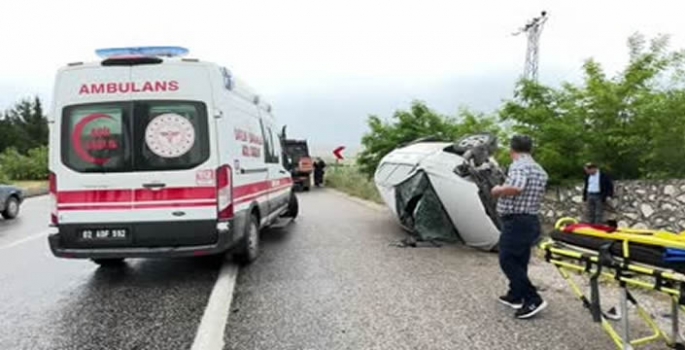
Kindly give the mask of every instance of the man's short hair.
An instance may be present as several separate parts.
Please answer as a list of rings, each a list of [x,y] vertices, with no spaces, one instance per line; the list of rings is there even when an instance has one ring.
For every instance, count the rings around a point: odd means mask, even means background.
[[[591,162],[589,162],[585,164],[585,168],[588,169],[597,169],[598,167],[595,163]]]
[[[533,147],[533,143],[532,139],[528,136],[524,135],[516,135],[512,137],[510,143],[510,147],[514,152],[521,153],[531,153]]]

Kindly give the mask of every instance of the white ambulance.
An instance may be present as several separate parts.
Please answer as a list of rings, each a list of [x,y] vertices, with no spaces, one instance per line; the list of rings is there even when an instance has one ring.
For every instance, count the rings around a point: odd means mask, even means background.
[[[214,255],[233,249],[239,261],[249,263],[259,255],[259,231],[282,217],[295,217],[298,212],[297,200],[293,193],[291,176],[282,165],[281,145],[271,107],[227,69],[213,63],[184,58],[188,50],[178,47],[141,47],[97,50],[102,61],[90,63],[72,63],[57,72],[50,124],[50,194],[53,201],[49,242],[54,256],[65,258],[88,258],[102,265],[118,264],[127,257],[168,257]]]

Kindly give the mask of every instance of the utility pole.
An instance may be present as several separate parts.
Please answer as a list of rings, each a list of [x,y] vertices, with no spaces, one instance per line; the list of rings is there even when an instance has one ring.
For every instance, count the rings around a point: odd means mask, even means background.
[[[540,16],[534,18],[512,35],[518,35],[526,32],[528,40],[523,78],[537,82],[538,78],[539,50],[539,40],[544,25],[548,18],[547,11],[542,11]]]

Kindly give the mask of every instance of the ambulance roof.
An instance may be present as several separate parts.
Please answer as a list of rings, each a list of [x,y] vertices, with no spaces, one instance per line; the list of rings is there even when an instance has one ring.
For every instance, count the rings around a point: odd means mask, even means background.
[[[148,47],[112,48],[96,50],[96,54],[102,58],[102,60],[98,60],[70,63],[60,69],[61,72],[91,68],[97,68],[106,69],[111,66],[115,66],[128,65],[133,66],[137,64],[145,65],[150,64],[185,64],[204,65],[212,68],[216,68],[232,86],[232,90],[234,90],[243,97],[252,101],[269,112],[271,111],[271,105],[262,100],[257,92],[241,79],[237,77],[228,69],[214,62],[208,61],[204,61],[194,58],[184,58],[188,52],[186,48],[171,46],[150,46]],[[137,59],[141,63],[136,63]]]

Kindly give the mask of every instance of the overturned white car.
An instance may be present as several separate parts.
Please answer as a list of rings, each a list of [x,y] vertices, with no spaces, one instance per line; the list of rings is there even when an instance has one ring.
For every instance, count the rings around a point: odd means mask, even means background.
[[[401,148],[396,149],[383,158],[374,176],[376,185],[385,202],[396,215],[401,225],[412,233],[418,241],[460,241],[469,246],[485,250],[496,250],[499,241],[500,231],[500,223],[495,211],[496,201],[490,195],[491,188],[504,182],[505,174],[493,157],[497,147],[497,141],[494,136],[487,134],[479,134],[466,137],[455,143],[437,142],[430,139],[421,139]]]

